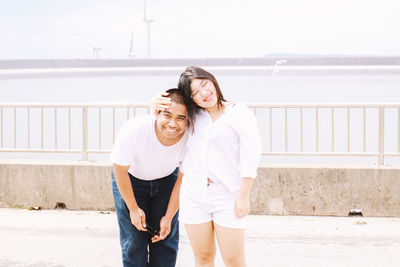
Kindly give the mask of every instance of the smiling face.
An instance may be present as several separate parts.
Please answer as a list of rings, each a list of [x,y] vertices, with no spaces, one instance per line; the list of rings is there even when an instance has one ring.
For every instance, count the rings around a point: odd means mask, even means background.
[[[156,121],[156,133],[159,140],[162,144],[167,145],[172,145],[178,142],[183,135],[185,131],[187,124],[186,109],[185,105],[176,103],[177,102],[172,101],[172,103],[168,110],[161,111],[157,114]]]
[[[199,106],[203,108],[208,109],[213,107],[218,104],[217,103],[218,97],[214,84],[211,80],[207,79],[200,79],[197,78],[193,79],[190,85],[191,91],[192,92],[191,96],[194,102]]]

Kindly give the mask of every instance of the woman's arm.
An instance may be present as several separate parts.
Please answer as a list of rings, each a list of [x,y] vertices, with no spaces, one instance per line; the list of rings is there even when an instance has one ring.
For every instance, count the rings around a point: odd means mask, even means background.
[[[250,210],[250,193],[253,182],[253,178],[249,177],[244,177],[246,178],[242,178],[242,183],[240,188],[240,192],[235,202],[235,213],[238,218],[243,218],[248,215],[248,214]]]
[[[257,170],[261,154],[261,149],[262,145],[256,118],[252,112],[246,107],[241,114],[242,116],[240,121],[239,132],[239,169],[240,177],[242,177],[242,182],[239,195],[235,203],[235,213],[238,218],[243,218],[250,212],[250,193],[254,178],[257,176]]]

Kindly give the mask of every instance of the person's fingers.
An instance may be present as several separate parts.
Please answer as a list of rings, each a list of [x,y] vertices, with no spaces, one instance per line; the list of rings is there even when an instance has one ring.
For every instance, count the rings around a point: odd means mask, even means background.
[[[133,222],[133,224],[139,231],[145,231],[145,230],[142,226],[140,219],[136,220]]]
[[[235,214],[237,218],[241,218],[241,214],[240,210],[236,210],[235,213]]]
[[[167,110],[168,110],[170,106],[168,105],[158,105],[156,108],[156,110],[160,111]]]
[[[164,110],[168,110],[171,106],[171,103],[163,103],[159,105],[158,106],[158,107],[162,107]]]
[[[137,223],[139,224],[135,225],[138,230],[141,231],[146,231],[145,227],[144,229],[141,223]]]
[[[143,231],[144,230],[141,224],[140,213],[138,212],[136,212],[131,214],[131,222],[139,231]]]
[[[243,208],[239,205],[236,202],[235,207],[235,213],[236,217],[241,218],[243,218],[245,216],[245,212]]]
[[[156,99],[161,103],[171,103],[172,101],[173,100],[169,97],[161,96]]]
[[[152,242],[153,243],[158,242],[164,239],[160,239],[162,238],[158,235],[157,236],[153,236],[151,240]]]
[[[239,199],[235,201],[234,209],[236,217],[240,218],[244,218],[245,217],[249,214],[250,208],[250,202],[249,204],[248,200],[243,200]]]
[[[164,220],[161,220],[160,225],[160,230],[158,235],[152,237],[152,239],[151,239],[153,243],[158,242],[164,239],[165,239],[166,236],[165,233],[168,232],[168,227],[164,224],[166,223],[162,221]]]
[[[141,210],[139,211],[140,217],[140,222],[143,229],[142,231],[146,231],[146,217],[145,213]]]
[[[241,212],[239,209],[236,215],[238,218],[242,218],[243,216],[242,210]]]
[[[168,235],[170,231],[170,228],[168,227],[163,227],[160,231],[160,237],[161,239],[165,239]]]
[[[168,110],[172,103],[172,99],[170,97],[164,96],[161,94],[151,101],[150,106],[154,111],[157,115],[157,112],[161,111]]]
[[[162,219],[160,223],[160,228],[159,235],[162,240],[163,238],[164,234],[165,236],[165,232],[167,228],[167,227],[163,219]]]
[[[169,93],[167,92],[162,92],[161,95],[164,96],[169,96]]]
[[[140,223],[142,228],[143,228],[143,231],[147,231],[146,228],[146,221],[144,217],[141,217]]]
[[[239,214],[239,218],[243,218],[247,216],[249,211],[247,210],[249,209],[244,208],[242,209],[240,209],[238,213],[239,213],[238,216]]]
[[[161,95],[156,96],[156,102],[161,102],[159,101],[164,102],[170,102],[172,101],[171,97],[170,97],[167,95],[159,94]]]
[[[160,227],[159,236],[160,240],[162,240],[166,238],[169,235],[170,231],[170,222],[164,217],[163,217],[160,222]]]
[[[171,106],[172,102],[170,101],[161,100],[157,103],[156,108],[162,107],[160,106],[165,106],[169,108]]]

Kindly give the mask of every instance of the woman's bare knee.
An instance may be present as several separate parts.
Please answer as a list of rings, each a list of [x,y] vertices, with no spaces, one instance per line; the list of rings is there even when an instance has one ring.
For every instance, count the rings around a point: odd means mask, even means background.
[[[224,258],[223,259],[224,262],[227,267],[245,267],[246,265],[245,259],[244,257],[236,256],[232,255]]]
[[[206,265],[214,262],[215,254],[216,256],[216,251],[208,250],[210,251],[207,251],[197,252],[195,256],[196,262],[197,263],[202,266],[202,265]]]

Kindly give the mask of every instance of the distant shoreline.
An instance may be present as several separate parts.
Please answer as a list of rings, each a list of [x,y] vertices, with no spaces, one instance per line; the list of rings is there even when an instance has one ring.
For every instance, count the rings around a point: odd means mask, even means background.
[[[81,68],[116,68],[139,67],[183,67],[192,65],[205,66],[277,66],[346,66],[350,65],[355,66],[400,66],[400,56],[346,56],[324,55],[283,55],[270,55],[263,57],[229,58],[190,58],[168,59],[145,59],[141,58],[127,59],[28,59],[0,60],[0,70],[13,69],[48,69]]]

